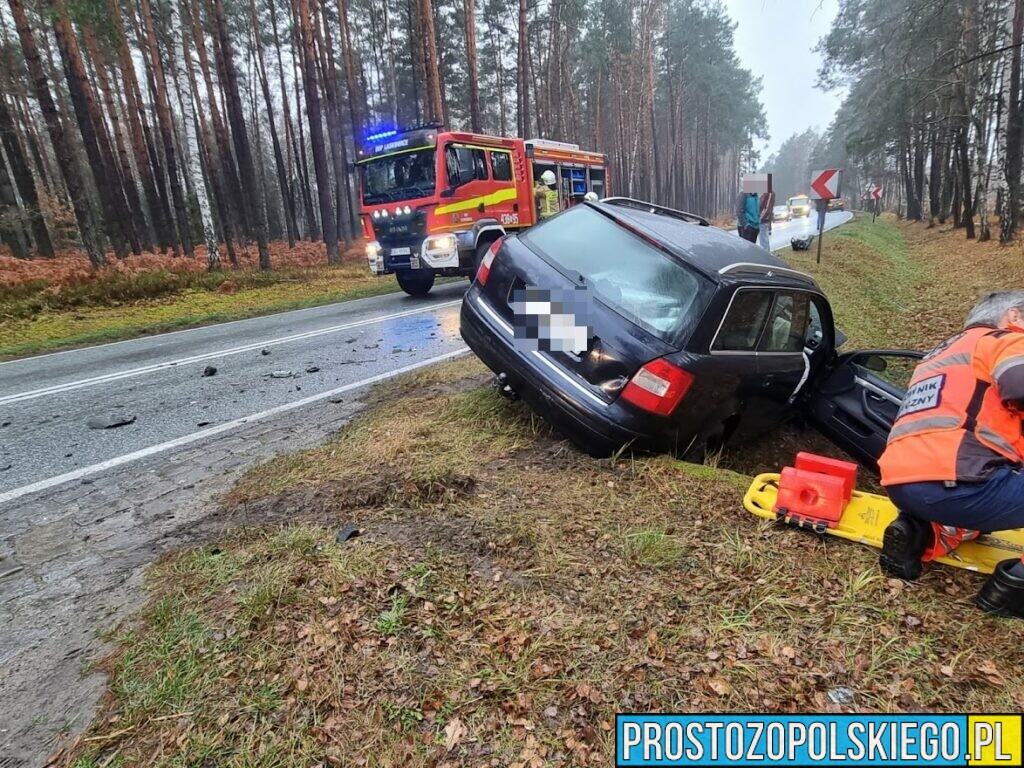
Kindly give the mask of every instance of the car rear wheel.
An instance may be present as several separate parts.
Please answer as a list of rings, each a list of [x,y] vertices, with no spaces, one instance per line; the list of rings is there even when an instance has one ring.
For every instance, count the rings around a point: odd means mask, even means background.
[[[396,272],[396,276],[398,283],[402,290],[411,296],[419,297],[426,296],[430,291],[433,286],[435,278],[433,270],[428,269],[423,269],[419,270],[400,270]]]

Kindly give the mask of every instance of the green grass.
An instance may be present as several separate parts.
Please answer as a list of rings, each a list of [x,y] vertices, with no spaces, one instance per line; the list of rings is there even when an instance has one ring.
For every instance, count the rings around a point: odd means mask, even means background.
[[[878,218],[873,224],[869,216],[857,214],[852,222],[825,233],[824,254],[820,265],[816,264],[815,251],[795,252],[784,251],[779,254],[794,266],[815,276],[833,306],[837,326],[849,338],[849,348],[866,347],[884,347],[892,344],[894,330],[913,321],[913,311],[919,287],[932,276],[930,266],[912,257],[897,222],[886,218]]]

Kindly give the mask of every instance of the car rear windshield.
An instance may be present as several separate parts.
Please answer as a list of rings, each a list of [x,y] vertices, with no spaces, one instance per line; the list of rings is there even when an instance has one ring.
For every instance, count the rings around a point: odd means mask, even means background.
[[[704,279],[668,254],[649,244],[609,218],[585,205],[581,205],[529,230],[520,237],[523,242],[567,277],[590,288],[599,300],[624,317],[668,343],[679,346],[696,321],[704,304]]]

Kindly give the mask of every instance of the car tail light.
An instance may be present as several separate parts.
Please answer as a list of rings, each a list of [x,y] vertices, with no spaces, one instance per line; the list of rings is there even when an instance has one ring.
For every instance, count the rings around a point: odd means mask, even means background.
[[[476,276],[476,280],[481,286],[485,285],[489,276],[490,269],[500,247],[502,241],[498,238],[491,246],[481,261]]]
[[[621,397],[637,407],[658,415],[666,416],[672,413],[694,381],[694,376],[687,371],[660,358],[646,363],[632,378],[623,390]]]

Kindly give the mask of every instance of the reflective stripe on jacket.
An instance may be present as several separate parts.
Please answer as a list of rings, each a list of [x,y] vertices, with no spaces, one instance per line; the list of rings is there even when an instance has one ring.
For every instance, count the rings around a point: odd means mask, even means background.
[[[985,327],[972,327],[945,342],[928,355],[915,369],[907,393],[888,438],[888,445],[879,462],[883,485],[933,481],[981,482],[999,466],[1020,465],[1024,456],[1021,409],[1024,405],[1024,334]]]
[[[540,213],[541,218],[547,218],[559,212],[559,198],[558,191],[544,187],[542,193],[539,187],[537,195],[539,201]]]

